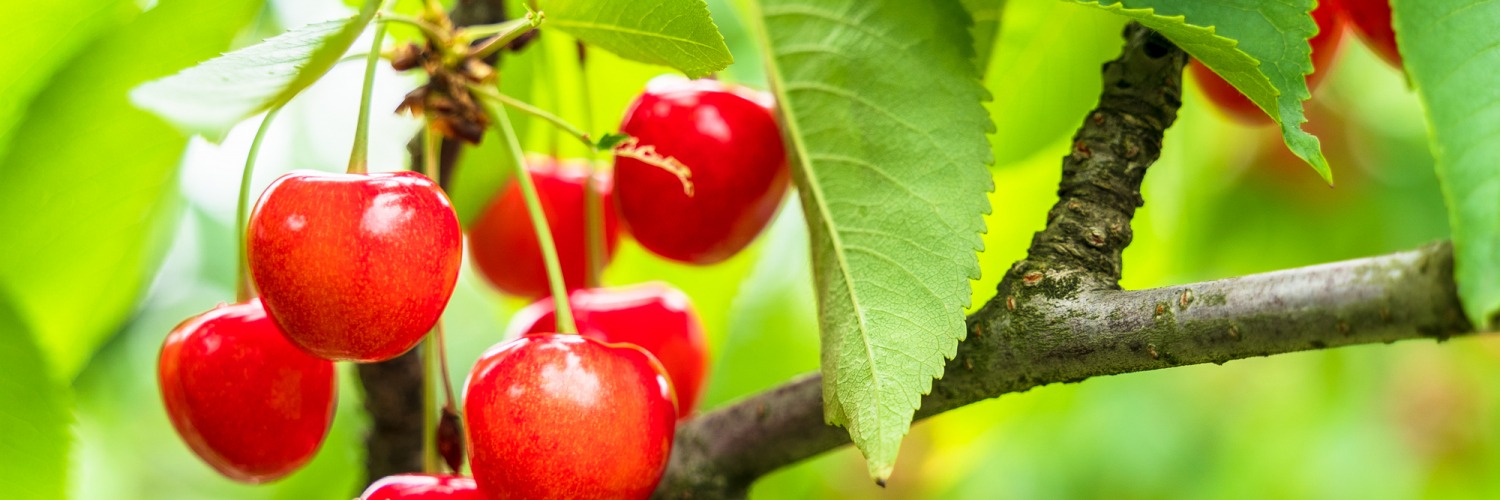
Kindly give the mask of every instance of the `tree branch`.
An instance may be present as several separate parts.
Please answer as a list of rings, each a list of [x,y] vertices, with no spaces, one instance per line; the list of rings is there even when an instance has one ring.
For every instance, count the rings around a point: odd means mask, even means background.
[[[1444,243],[1396,254],[1271,273],[1141,291],[1119,291],[1120,254],[1131,240],[1130,219],[1142,202],[1139,189],[1146,170],[1160,153],[1162,134],[1175,118],[1180,101],[1181,72],[1187,56],[1165,39],[1134,23],[1125,29],[1126,45],[1120,58],[1105,65],[1101,103],[1085,120],[1064,163],[1058,203],[1048,213],[1048,226],[1034,237],[1027,259],[1017,262],[1000,282],[997,296],[967,319],[969,334],[915,415],[918,420],[972,403],[1048,384],[1074,382],[1093,377],[1315,349],[1426,337],[1440,339],[1474,330],[1461,311],[1453,280],[1451,247]],[[850,443],[847,431],[824,423],[820,376],[813,374],[680,424],[677,430],[669,468],[656,493],[656,497],[743,497],[751,482],[768,472]]]
[[[421,471],[423,467],[423,440],[427,433],[435,431],[424,427],[422,396],[423,375],[420,347],[389,361],[358,365],[358,372],[365,391],[364,405],[371,419],[371,428],[366,438],[366,483],[394,474]],[[458,26],[498,23],[506,20],[503,0],[460,0],[450,15]],[[441,144],[439,163],[444,186],[462,149],[456,140],[444,138]],[[412,165],[421,165],[423,161],[420,132],[409,147]]]

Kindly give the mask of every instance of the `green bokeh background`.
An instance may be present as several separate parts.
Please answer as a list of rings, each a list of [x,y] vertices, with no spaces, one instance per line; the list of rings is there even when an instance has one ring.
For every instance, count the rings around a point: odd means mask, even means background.
[[[1440,343],[1417,341],[1278,356],[1057,384],[972,405],[914,425],[888,489],[870,485],[859,454],[848,447],[776,472],[754,485],[752,497],[1043,498],[1500,498],[1500,375],[1500,340],[1472,338]],[[1,479],[22,489],[19,498],[51,498],[65,490],[71,498],[350,498],[359,488],[366,421],[352,367],[343,366],[338,417],[320,454],[307,469],[271,486],[243,486],[218,477],[180,442],[165,417],[154,378],[159,343],[176,323],[233,296],[234,248],[232,195],[256,118],[238,127],[222,146],[163,135],[162,126],[127,129],[80,114],[74,136],[48,138],[82,148],[169,141],[183,153],[150,168],[180,171],[150,220],[131,223],[169,229],[122,240],[116,230],[97,238],[89,252],[138,255],[114,273],[147,276],[147,287],[79,281],[79,304],[10,307],[0,333],[0,353],[23,360],[0,375],[0,422],[22,422],[0,430],[0,472],[63,460],[33,450],[67,450],[66,479],[40,474]],[[1146,205],[1135,218],[1135,241],[1125,255],[1125,287],[1143,288],[1267,271],[1402,250],[1447,237],[1448,231],[1419,105],[1400,74],[1381,62],[1351,36],[1308,107],[1309,129],[1320,137],[1340,184],[1332,189],[1285,149],[1275,128],[1243,127],[1217,112],[1189,81],[1180,118],[1166,138],[1166,150],[1146,180]],[[1099,66],[1118,53],[1122,20],[1097,10],[1052,0],[1010,0],[986,81],[993,95],[995,185],[975,303],[987,301],[1003,272],[1043,225],[1072,132],[1098,96]],[[708,410],[818,368],[817,333],[805,231],[797,205],[791,202],[751,249],[719,266],[695,268],[662,261],[627,239],[605,277],[609,284],[668,281],[692,296],[709,332],[713,364],[703,406]],[[29,123],[62,118],[42,115],[71,88],[97,89],[54,79],[106,79],[129,60],[99,61],[101,57],[150,57],[97,46],[153,12],[185,2],[69,1],[72,10],[4,0],[0,12],[33,13],[52,28],[7,28],[0,39],[20,46],[0,55],[0,63],[25,71],[0,73],[0,178],[45,167],[65,172],[76,166],[19,164],[5,154]],[[292,104],[272,128],[256,179],[257,190],[292,167],[340,171],[351,140],[360,67],[345,63]],[[550,32],[501,70],[508,89],[577,123],[585,122],[571,39]],[[525,303],[494,293],[466,267],[448,312],[452,374],[460,381],[480,352],[500,339],[509,315]],[[587,71],[595,132],[609,131],[647,80],[666,71],[593,51]],[[288,27],[347,13],[340,0],[270,2],[242,16],[232,46],[247,45]],[[763,88],[757,45],[733,2],[710,2],[737,62],[720,77]],[[401,168],[413,121],[378,112],[372,125],[376,170]],[[585,152],[539,123],[525,123],[527,149],[578,157]],[[384,71],[377,82],[376,110],[390,110],[415,80]],[[86,230],[107,214],[40,211],[5,216],[57,217],[56,225]],[[128,321],[85,315],[59,323],[57,310],[94,310],[127,309]],[[53,251],[46,262],[0,261],[5,268],[66,266],[73,254]],[[116,190],[142,193],[158,181],[124,175]],[[9,230],[0,221],[0,246],[28,245]],[[0,279],[1,299],[28,292]],[[63,327],[105,321],[98,334]],[[90,133],[112,134],[109,145],[91,143]],[[75,334],[97,342],[38,337]],[[486,168],[478,153],[463,168]],[[124,91],[117,83],[97,92]]]

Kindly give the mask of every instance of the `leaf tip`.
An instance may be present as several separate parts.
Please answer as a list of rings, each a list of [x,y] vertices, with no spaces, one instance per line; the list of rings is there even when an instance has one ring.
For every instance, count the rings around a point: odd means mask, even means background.
[[[893,465],[888,463],[879,463],[872,461],[868,464],[871,477],[875,484],[882,488],[886,487],[889,478],[893,471]]]

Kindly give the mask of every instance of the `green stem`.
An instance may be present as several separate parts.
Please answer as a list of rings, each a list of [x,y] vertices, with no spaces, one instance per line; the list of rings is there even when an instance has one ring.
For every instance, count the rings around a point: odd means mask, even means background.
[[[393,22],[410,25],[421,31],[426,38],[433,41],[435,46],[444,49],[448,47],[448,38],[440,27],[423,20],[397,14],[383,13],[377,14],[377,23],[386,23]]]
[[[425,130],[424,140],[423,173],[435,182],[439,182],[441,174],[439,165],[441,153],[440,148],[442,137],[430,124]],[[437,347],[438,366],[443,389],[448,407],[454,408],[456,399],[449,373],[446,354],[444,349],[445,343],[443,323],[440,319],[434,327],[433,334]]]
[[[439,473],[439,468],[436,441],[436,430],[438,425],[432,374],[435,369],[443,370],[442,379],[447,382],[446,365],[437,362],[435,354],[441,353],[443,344],[440,335],[442,321],[440,316],[431,333],[424,340],[422,348],[422,372],[423,450],[423,471],[429,473]],[[424,174],[435,182],[439,180],[438,157],[440,148],[438,144],[439,138],[429,118],[423,131],[422,169]]]
[[[471,51],[472,56],[479,59],[483,59],[504,47],[522,35],[540,26],[545,16],[540,12],[529,12],[525,17],[493,25],[482,25],[465,28],[460,35],[468,39],[477,39],[485,36],[494,35]]]
[[[567,133],[581,142],[592,151],[595,144],[591,138],[585,131],[554,114],[536,107],[530,104],[499,92],[493,88],[482,86],[470,86],[471,90],[481,97],[489,99],[544,120],[553,125],[557,129]]]
[[[252,141],[242,174],[236,215],[237,233],[241,240],[238,248],[237,301],[242,302],[249,300],[253,294],[248,276],[248,225],[250,190],[254,168],[263,140],[269,129],[270,125],[282,106],[278,104],[267,112]]]
[[[532,225],[541,249],[552,295],[554,299],[558,333],[576,333],[577,329],[569,303],[555,244],[534,184],[526,168],[521,146],[506,112],[495,97],[501,95],[497,92],[478,92],[477,94],[486,99],[484,109],[502,137],[507,142],[511,158],[509,162],[512,166],[515,179],[521,189]]]
[[[354,142],[349,161],[347,172],[353,174],[362,174],[368,172],[368,133],[371,101],[376,69],[380,59],[380,54],[386,28],[386,23],[376,23],[374,29],[372,47],[366,59],[366,65]]]
[[[602,282],[602,274],[607,260],[602,199],[597,189],[597,166],[596,149],[589,146],[587,155],[586,184],[584,195],[586,250],[586,275],[585,284],[589,287],[599,287]],[[577,41],[577,50],[579,69],[580,99],[585,130],[592,130],[594,125],[592,99],[587,74],[587,51],[582,41]]]

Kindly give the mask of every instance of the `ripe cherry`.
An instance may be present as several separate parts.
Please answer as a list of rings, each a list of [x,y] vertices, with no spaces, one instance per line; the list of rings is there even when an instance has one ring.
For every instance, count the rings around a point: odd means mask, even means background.
[[[686,294],[664,283],[655,282],[627,287],[574,290],[568,297],[578,328],[582,335],[607,343],[629,343],[643,348],[661,362],[670,378],[677,396],[679,419],[692,413],[701,391],[707,362],[707,351],[703,328]],[[555,306],[551,298],[544,298],[521,310],[512,318],[507,337],[514,338],[525,334],[555,331]]]
[[[723,261],[746,247],[772,218],[787,190],[789,175],[782,139],[772,111],[772,99],[763,93],[710,80],[689,81],[678,77],[660,77],[652,81],[627,111],[620,129],[638,140],[641,147],[652,146],[658,154],[678,160],[691,171],[692,197],[687,194],[676,175],[636,159],[616,156],[615,178],[620,215],[635,238],[647,249],[666,258],[702,265]]]
[[[471,257],[478,270],[495,287],[508,294],[531,298],[548,295],[549,289],[543,257],[519,185],[513,180],[505,185],[468,231]],[[531,157],[528,161],[528,170],[535,185],[554,240],[566,287],[570,290],[585,286],[587,269],[587,225],[584,190],[587,173],[580,165],[562,164],[551,158]],[[608,174],[600,173],[593,184],[601,197],[606,259],[612,258],[618,242],[617,223]]]
[[[222,474],[239,482],[258,483],[279,479],[306,464],[319,448],[331,423],[336,397],[336,381],[332,362],[309,355],[290,343],[267,316],[258,298],[242,303],[220,306],[180,323],[167,337],[159,356],[158,380],[167,412],[178,433],[196,454]]]
[[[448,198],[432,180],[412,172],[380,174],[338,174],[298,171],[277,179],[263,194],[248,225],[248,264],[269,314],[293,343],[324,359],[369,362],[391,359],[414,347],[438,319],[454,290],[462,253],[460,228]]]
[[[1261,125],[1273,123],[1270,117],[1252,101],[1202,63],[1195,60],[1189,64],[1199,87],[1208,98],[1231,117],[1247,124]],[[1314,72],[1305,77],[1309,92],[1316,87],[1327,73],[1331,61],[1336,54],[1344,34],[1343,23],[1337,4],[1324,0],[1310,13],[1319,31],[1309,41]]]
[[[1402,58],[1398,50],[1393,27],[1390,0],[1340,0],[1344,14],[1368,46],[1375,52],[1392,65],[1398,68],[1402,68]]]
[[[676,413],[672,389],[660,364],[646,351],[627,344],[605,344],[580,335],[531,334],[497,345],[481,356],[466,382],[464,413],[469,435],[471,469],[481,490],[491,499],[604,498],[645,498],[651,494],[665,469],[672,444]]]
[[[419,474],[412,473],[387,476],[371,484],[358,500],[480,500],[484,498],[472,478],[458,476]]]

